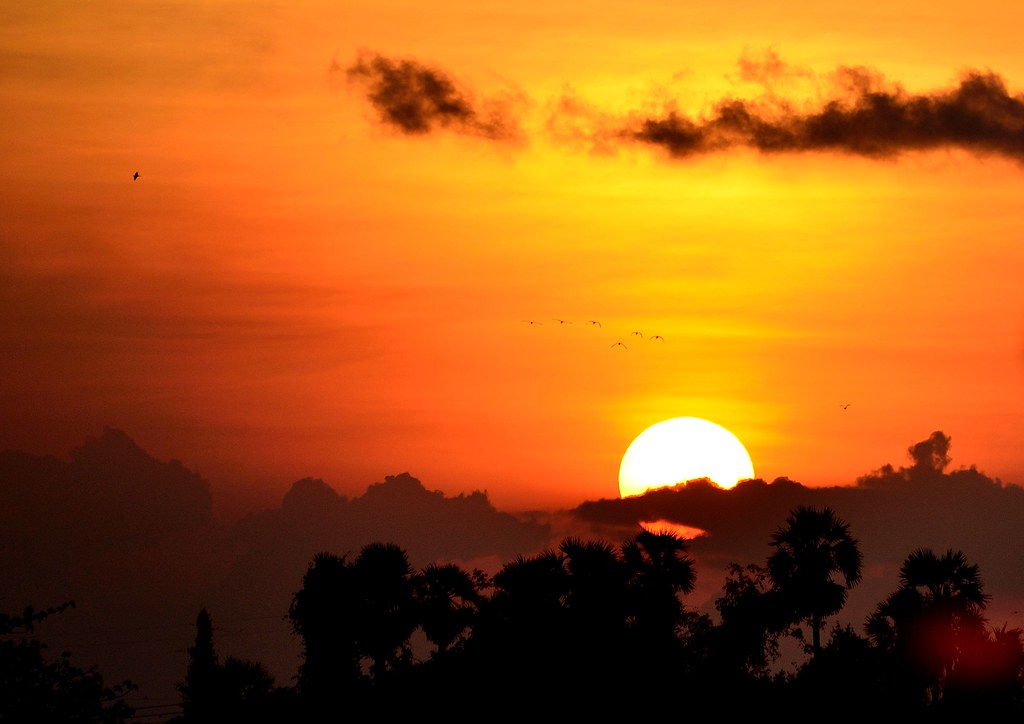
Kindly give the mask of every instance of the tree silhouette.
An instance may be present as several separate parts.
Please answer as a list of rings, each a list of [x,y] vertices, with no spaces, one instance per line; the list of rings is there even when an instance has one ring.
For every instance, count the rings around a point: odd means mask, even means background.
[[[546,550],[532,556],[518,555],[494,574],[492,595],[482,601],[472,637],[466,642],[466,663],[463,671],[465,696],[481,706],[492,705],[496,698],[502,698],[502,707],[526,707],[528,701],[537,701],[546,695],[555,696],[564,684],[560,678],[567,670],[565,661],[568,649],[569,614],[566,604],[569,594],[569,575],[564,565],[564,555],[556,551]],[[512,701],[501,692],[517,692]]]
[[[545,551],[534,556],[517,556],[498,571],[493,578],[494,587],[491,609],[500,613],[501,620],[510,623],[519,622],[527,627],[560,618],[565,608],[565,603],[569,590],[569,575],[564,566],[564,555],[554,551]]]
[[[621,545],[622,556],[630,572],[630,620],[637,657],[641,657],[643,671],[653,684],[659,683],[666,684],[668,679],[683,666],[683,646],[679,630],[684,620],[684,611],[681,596],[692,591],[696,581],[695,563],[687,553],[689,541],[669,531],[652,531],[645,529]]]
[[[937,670],[944,709],[962,713],[1020,710],[1024,647],[1018,629],[985,630],[980,613],[986,601],[976,569],[958,552],[939,557],[922,548],[903,562],[900,588],[878,607],[866,638],[836,625],[826,646],[820,646],[819,630],[825,618],[842,609],[848,588],[860,579],[861,558],[857,542],[831,509],[795,508],[772,537],[775,548],[765,567],[732,565],[716,605],[722,623],[684,607],[682,597],[693,590],[697,575],[686,540],[673,533],[644,530],[617,546],[569,536],[554,549],[512,559],[490,579],[482,573],[438,562],[413,573],[404,550],[393,544],[369,543],[353,560],[324,553],[315,556],[288,611],[296,633],[302,637],[304,655],[298,678],[299,705],[278,699],[281,720],[314,721],[442,715],[498,708],[505,717],[536,715],[539,707],[552,716],[598,718],[636,711],[640,691],[645,705],[657,710],[683,700],[696,709],[725,704],[729,713],[746,717],[799,705],[817,711],[839,700],[856,717],[884,712],[898,716],[922,715]],[[260,719],[250,706],[270,686],[259,667],[231,660],[216,666],[210,623],[199,617],[190,678],[214,664],[218,691],[251,721]],[[813,655],[793,673],[774,669],[780,638],[803,620],[815,626]],[[411,642],[418,629],[435,648],[421,660]],[[929,669],[908,656],[923,641]]]
[[[471,628],[477,614],[482,594],[482,589],[488,585],[487,577],[480,571],[467,572],[456,564],[431,564],[420,572],[414,583],[414,593],[417,603],[420,625],[427,639],[437,647],[433,654],[442,655]]]
[[[34,637],[35,626],[52,615],[62,613],[76,604],[72,600],[58,606],[37,611],[34,607],[26,607],[20,615],[0,614],[0,722],[77,722],[93,724],[124,724],[134,717],[135,711],[123,699],[138,687],[128,680],[111,687],[105,684],[102,676],[96,668],[83,669],[73,664],[70,653],[65,651],[54,659],[45,656],[47,646]]]
[[[619,551],[610,543],[603,541],[583,541],[575,536],[563,540],[559,547],[568,577],[568,590],[564,601],[566,608],[564,637],[566,669],[562,678],[566,685],[579,688],[594,687],[600,689],[627,684],[631,657],[628,649],[629,629],[629,571]]]
[[[408,642],[418,623],[415,601],[413,571],[405,551],[397,545],[389,543],[372,543],[363,547],[352,565],[358,608],[358,618],[355,628],[358,651],[372,660],[370,670],[374,679],[380,680],[410,655]]]
[[[203,607],[197,615],[196,624],[196,636],[194,645],[188,649],[189,661],[184,682],[178,686],[182,699],[183,716],[186,720],[200,722],[213,721],[216,713],[214,704],[217,671],[219,666],[213,643],[212,620],[207,610]]]
[[[789,627],[791,620],[779,593],[772,585],[767,568],[752,564],[742,567],[737,564],[730,564],[723,588],[723,594],[713,602],[722,620],[716,630],[712,654],[717,669],[759,677],[766,676],[779,655],[779,640]]]
[[[692,592],[696,582],[696,570],[694,561],[687,553],[689,541],[670,531],[652,531],[644,529],[622,545],[622,555],[631,572],[631,583],[640,596],[641,602],[654,612],[664,605],[670,614],[678,613],[682,604],[677,596]]]
[[[919,713],[919,709],[893,696],[894,692],[885,674],[887,654],[871,644],[870,640],[857,634],[851,625],[837,625],[833,627],[828,641],[819,653],[807,661],[791,676],[782,683],[782,696],[791,701],[799,701],[807,711],[826,711],[841,706],[844,715],[835,718],[845,721],[857,721],[884,713],[893,719]]]
[[[570,537],[563,540],[558,549],[563,555],[569,584],[565,603],[572,612],[577,625],[583,629],[598,630],[604,635],[613,636],[625,629],[628,608],[627,587],[630,573],[619,552],[613,545],[604,541],[584,541],[576,537]]]
[[[977,564],[969,564],[963,551],[949,549],[940,556],[926,548],[920,548],[909,554],[901,566],[898,589],[878,605],[864,627],[875,644],[896,656],[908,686],[913,688],[924,687],[930,701],[934,704],[941,699],[944,684],[958,663],[965,648],[987,637],[983,612],[990,598],[984,592]]]
[[[566,713],[607,714],[613,692],[654,689],[667,696],[670,681],[680,669],[681,645],[677,630],[683,618],[679,595],[693,590],[695,575],[693,562],[686,553],[687,542],[673,534],[644,532],[616,547],[604,541],[586,541],[573,537],[565,538],[556,549],[529,556],[518,556],[495,573],[493,594],[482,602],[479,617],[467,646],[471,671],[472,688],[503,697],[503,704],[528,709],[528,702],[555,701],[567,706]],[[516,690],[516,701],[509,703],[501,692]]]
[[[302,640],[302,660],[298,674],[298,691],[310,716],[325,714],[335,707],[338,699],[357,699],[363,688],[360,650],[358,644],[361,607],[355,576],[345,557],[322,552],[314,556],[303,578],[302,588],[294,594],[288,614],[293,630]]]
[[[392,543],[371,543],[364,546],[354,560],[323,552],[314,557],[303,579],[303,588],[294,594],[289,613],[294,632],[303,638],[303,655],[298,684],[309,718],[332,717],[343,703],[348,709],[359,711],[373,703],[368,697],[384,689],[388,678],[410,663],[411,655],[410,638],[418,625],[413,570],[403,549]],[[363,669],[364,658],[370,661],[368,681]]]
[[[182,696],[182,716],[175,720],[187,724],[216,724],[231,720],[251,722],[276,722],[286,718],[292,704],[289,690],[276,687],[273,678],[260,663],[229,657],[221,665],[214,647],[212,618],[204,607],[197,616],[195,645],[188,649],[189,661],[184,682],[177,686]]]
[[[946,709],[974,716],[997,714],[1006,716],[1015,711],[1018,721],[1024,714],[1024,633],[1020,628],[1008,629],[1005,623],[1000,629],[988,629],[982,636],[966,636],[960,641],[958,662],[946,680],[943,693],[943,704]]]
[[[839,518],[829,506],[819,510],[813,507],[799,506],[790,513],[784,526],[771,535],[771,543],[775,549],[768,559],[767,566],[773,583],[783,596],[797,620],[809,620],[812,630],[812,651],[815,656],[820,650],[820,632],[823,619],[840,611],[845,604],[848,590],[861,580],[862,557],[857,540],[850,535],[848,524]]]

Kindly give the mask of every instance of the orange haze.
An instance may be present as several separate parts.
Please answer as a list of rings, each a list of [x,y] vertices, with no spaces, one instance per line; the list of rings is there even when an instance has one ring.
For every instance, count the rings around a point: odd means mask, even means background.
[[[784,476],[811,486],[847,483],[887,462],[904,463],[906,446],[940,429],[953,438],[954,466],[971,465],[1006,482],[1024,483],[1024,306],[1019,287],[1024,261],[1024,166],[1013,148],[940,138],[869,152],[840,145],[773,150],[751,145],[748,126],[712,124],[699,152],[685,151],[669,122],[715,117],[724,102],[741,99],[759,119],[800,118],[861,92],[945,98],[971,70],[999,77],[1011,101],[1024,89],[1018,3],[982,2],[969,7],[871,1],[852,10],[803,1],[778,10],[749,0],[719,10],[700,3],[321,2],[133,4],[98,2],[3,3],[0,141],[0,400],[0,447],[63,455],[108,425],[124,430],[159,459],[177,458],[209,479],[223,514],[275,504],[295,480],[314,475],[350,496],[403,471],[448,494],[484,489],[499,509],[559,507],[616,496],[619,459],[635,435],[661,419],[692,414],[725,426],[744,442],[761,479]],[[399,127],[374,96],[374,57],[450,78],[466,113],[423,128]]]

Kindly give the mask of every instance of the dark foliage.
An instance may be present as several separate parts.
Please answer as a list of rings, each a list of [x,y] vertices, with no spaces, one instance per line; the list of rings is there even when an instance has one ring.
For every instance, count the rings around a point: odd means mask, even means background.
[[[605,720],[645,712],[727,713],[732,718],[762,717],[773,710],[801,722],[824,717],[855,720],[877,715],[915,720],[1019,720],[1024,713],[1024,646],[1020,629],[992,629],[982,615],[988,602],[979,570],[961,551],[914,550],[903,563],[897,588],[865,622],[863,635],[851,627],[833,626],[826,642],[804,647],[804,659],[794,670],[779,667],[780,647],[800,634],[801,623],[819,624],[843,607],[846,589],[860,578],[860,552],[846,525],[833,511],[796,508],[771,540],[775,546],[763,565],[731,565],[716,605],[717,618],[687,608],[684,597],[694,589],[697,573],[686,538],[644,530],[618,545],[567,537],[556,549],[512,559],[492,577],[448,563],[413,569],[404,550],[395,544],[372,543],[353,556],[322,552],[313,557],[287,614],[295,634],[301,638],[304,655],[293,686],[278,686],[260,663],[217,656],[212,617],[201,609],[180,692],[182,713],[177,722],[327,722],[443,718],[449,722],[532,717]],[[132,686],[105,687],[98,673],[74,668],[66,655],[46,662],[42,645],[29,637],[37,623],[73,604],[52,609],[0,616],[0,721],[126,722],[133,712],[121,699]],[[426,654],[414,655],[416,637],[429,645]]]
[[[262,723],[285,722],[293,715],[297,699],[293,690],[275,686],[274,680],[260,663],[229,657],[221,664],[214,646],[212,619],[205,608],[197,616],[195,645],[188,650],[189,661],[185,680],[178,687],[182,700],[182,715],[175,720],[183,723],[214,724],[230,721]]]
[[[61,613],[75,606],[73,601],[40,611],[28,606],[20,615],[0,614],[0,722],[31,722],[41,724],[121,724],[130,720],[135,712],[122,698],[136,687],[129,680],[112,686],[106,685],[101,674],[94,668],[83,669],[73,664],[70,652],[61,652],[57,657],[47,656],[46,646],[33,636],[35,626],[50,616]]]

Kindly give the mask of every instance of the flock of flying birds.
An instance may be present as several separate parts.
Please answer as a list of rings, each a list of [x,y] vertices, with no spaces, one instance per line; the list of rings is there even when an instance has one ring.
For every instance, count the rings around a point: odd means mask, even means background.
[[[641,340],[655,341],[660,343],[664,343],[665,339],[662,335],[658,334],[646,336],[640,331],[634,331],[628,336],[637,338]],[[572,325],[573,321],[554,317],[551,321],[559,326],[564,325]],[[620,348],[624,350],[630,349],[625,342],[619,340],[610,345],[611,349]],[[541,321],[532,319],[524,319],[522,322],[529,325],[537,326],[545,324]],[[587,320],[587,326],[602,328],[601,322],[597,320]],[[845,411],[850,407],[851,403],[839,403],[840,408]]]
[[[628,336],[638,338],[638,340],[644,340],[653,341],[661,343],[665,343],[665,338],[659,334],[651,335],[645,337],[644,333],[640,331],[634,331]],[[627,351],[630,348],[621,340],[613,343],[610,347],[612,349],[620,348]],[[553,318],[551,321],[559,325],[570,325],[574,323],[569,320],[557,318]],[[523,322],[530,325],[542,325],[543,322],[526,318]],[[602,327],[601,322],[597,320],[588,320],[586,324],[590,326]]]
[[[665,343],[665,339],[660,333],[646,337],[646,340]],[[620,348],[627,351],[630,348],[621,340],[610,345],[611,349]],[[569,320],[558,318],[554,318],[551,320],[559,325],[570,325],[574,323]],[[645,336],[641,331],[632,331],[630,337],[636,337],[641,340],[645,339]],[[586,325],[591,326],[602,327],[601,322],[597,320],[588,320]],[[543,323],[536,320],[527,319],[522,321],[530,325],[542,325]],[[133,181],[140,179],[140,171],[135,171],[132,177]],[[843,403],[839,406],[844,410],[850,407],[850,403]]]

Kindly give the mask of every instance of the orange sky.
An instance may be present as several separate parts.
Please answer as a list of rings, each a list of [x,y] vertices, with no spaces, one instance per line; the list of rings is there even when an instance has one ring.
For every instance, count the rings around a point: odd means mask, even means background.
[[[744,441],[760,478],[785,476],[808,485],[846,484],[886,463],[903,464],[907,447],[940,429],[952,437],[952,467],[973,465],[1004,482],[1024,484],[1024,310],[1019,281],[1024,267],[1024,154],[1003,150],[981,155],[945,141],[881,158],[828,147],[765,154],[740,142],[684,157],[610,133],[644,117],[706,118],[726,98],[800,115],[850,91],[839,68],[858,68],[881,89],[917,96],[949,92],[968,70],[998,75],[1013,101],[1024,87],[1018,3],[986,2],[937,9],[933,3],[866,2],[844,12],[820,3],[788,3],[785,16],[757,1],[729,3],[728,12],[695,2],[322,2],[0,2],[0,385],[0,447],[63,455],[108,425],[124,430],[152,455],[199,467],[223,512],[274,504],[298,477],[317,476],[350,496],[400,471],[449,494],[484,489],[499,509],[563,506],[617,494],[618,463],[629,442],[651,423],[681,415],[705,416]],[[496,102],[516,120],[517,137],[496,139],[457,124],[410,135],[387,123],[346,70],[367,52],[436,70],[481,110]]]

